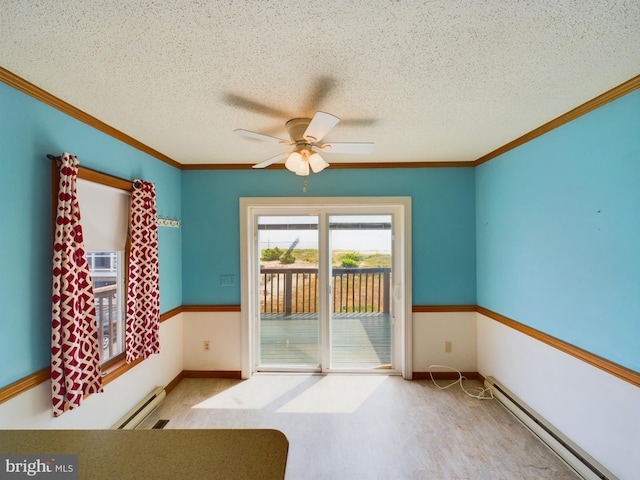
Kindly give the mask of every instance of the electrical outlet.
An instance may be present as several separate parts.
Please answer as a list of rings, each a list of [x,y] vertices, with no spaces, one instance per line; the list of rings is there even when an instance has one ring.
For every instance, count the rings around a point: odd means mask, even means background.
[[[210,349],[210,341],[206,340],[204,342],[203,348],[204,346],[204,351],[209,351]]]
[[[445,353],[449,353],[452,352],[452,342],[450,341],[445,341],[444,345],[444,349]]]

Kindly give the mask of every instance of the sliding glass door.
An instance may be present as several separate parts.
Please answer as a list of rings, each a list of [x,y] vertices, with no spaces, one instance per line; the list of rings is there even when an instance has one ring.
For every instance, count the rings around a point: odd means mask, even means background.
[[[258,293],[260,305],[259,320],[258,365],[264,369],[319,369],[321,365],[320,358],[320,337],[318,303],[318,216],[273,216],[263,215],[257,217],[258,235],[258,248],[260,268]]]
[[[370,199],[366,202],[340,204],[340,199],[302,199],[303,205],[289,199],[241,199],[243,237],[246,242],[243,247],[243,304],[244,334],[243,377],[257,371],[366,372],[405,372],[410,344],[407,338],[407,299],[405,285],[408,277],[405,205],[408,201],[378,203],[379,199]]]
[[[329,320],[330,368],[334,370],[387,369],[392,368],[392,356],[393,340],[391,291],[392,279],[392,215],[330,215],[329,220],[329,241],[331,264],[330,300],[331,306]]]

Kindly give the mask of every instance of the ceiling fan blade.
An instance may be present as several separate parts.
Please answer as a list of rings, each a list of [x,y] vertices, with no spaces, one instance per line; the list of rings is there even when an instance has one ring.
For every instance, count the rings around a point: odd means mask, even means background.
[[[336,84],[337,83],[335,79],[329,76],[320,76],[315,82],[309,96],[307,104],[304,106],[302,111],[306,114],[309,114],[318,110],[325,99]]]
[[[322,139],[340,120],[338,117],[324,112],[318,111],[314,116],[303,135],[304,139],[310,142],[316,142]]]
[[[268,142],[275,143],[279,143],[288,146],[294,145],[288,140],[283,139],[267,135],[242,129],[235,129],[233,132],[238,135],[250,138]]]
[[[365,142],[359,143],[338,142],[336,143],[327,143],[317,146],[317,148],[324,152],[331,153],[354,154],[369,154],[373,153],[374,149],[374,144]]]
[[[226,104],[252,112],[268,116],[279,118],[291,118],[292,113],[273,107],[260,103],[251,99],[230,93],[226,93],[224,96],[224,100]]]
[[[354,127],[363,127],[375,125],[379,121],[374,118],[364,118],[341,119],[341,127],[345,126]]]
[[[265,168],[265,167],[269,166],[274,163],[278,162],[278,161],[287,157],[290,153],[291,152],[284,152],[279,154],[253,166],[252,168],[257,169]]]

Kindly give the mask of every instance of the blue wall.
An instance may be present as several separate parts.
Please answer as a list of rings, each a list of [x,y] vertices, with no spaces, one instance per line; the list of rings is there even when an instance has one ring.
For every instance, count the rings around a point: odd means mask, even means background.
[[[625,96],[478,167],[476,171],[477,246],[478,304],[631,369],[640,372],[640,90]]]
[[[310,175],[308,192],[302,193],[302,178],[283,170],[183,171],[182,183],[183,225],[183,270],[184,274],[183,299],[185,304],[196,304],[240,305],[240,281],[234,287],[220,286],[220,274],[233,274],[240,279],[239,224],[239,197],[340,196],[412,196],[413,305],[454,305],[475,304],[475,189],[474,170],[470,168],[389,169],[328,169],[318,175]]]
[[[0,388],[48,366],[50,361],[52,207],[51,202],[51,161],[46,158],[47,153],[58,155],[66,151],[78,156],[81,165],[126,179],[139,177],[156,183],[158,210],[160,214],[177,218],[181,216],[180,170],[166,164],[86,125],[0,82],[0,164],[3,170],[0,176],[0,218],[2,222],[0,229],[0,348]],[[161,311],[167,311],[182,304],[181,229],[160,228],[159,245],[161,288]]]
[[[328,169],[320,175],[310,175],[308,193],[302,193],[302,179],[284,170],[179,171],[32,98],[0,83],[0,161],[0,201],[2,206],[0,240],[0,388],[49,365],[51,269],[51,168],[45,154],[66,151],[77,155],[83,166],[124,178],[142,178],[156,183],[159,215],[183,219],[182,229],[160,228],[161,312],[183,305],[239,305],[241,284],[220,286],[220,274],[234,274],[240,280],[239,223],[239,197],[280,196],[412,196],[413,305],[455,305],[478,304],[627,367],[640,372],[640,91],[630,94],[474,169],[470,168],[398,169]]]

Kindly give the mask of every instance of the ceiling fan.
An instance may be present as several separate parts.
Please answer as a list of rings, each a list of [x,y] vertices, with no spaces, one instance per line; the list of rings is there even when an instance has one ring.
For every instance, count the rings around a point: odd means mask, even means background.
[[[374,143],[332,142],[320,143],[329,131],[340,121],[339,117],[318,110],[312,118],[296,118],[289,120],[286,124],[286,129],[290,137],[288,140],[242,129],[235,129],[234,133],[245,137],[273,143],[277,143],[294,149],[279,154],[253,166],[253,168],[264,168],[286,158],[285,167],[300,176],[309,176],[310,170],[317,173],[330,165],[319,153],[369,154],[373,152]]]

